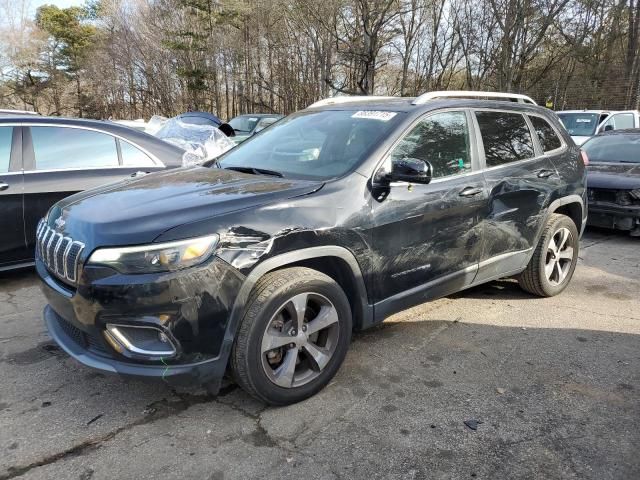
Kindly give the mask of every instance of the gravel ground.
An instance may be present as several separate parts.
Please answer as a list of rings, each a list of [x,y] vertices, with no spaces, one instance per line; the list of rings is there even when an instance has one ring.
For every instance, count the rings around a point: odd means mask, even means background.
[[[62,479],[145,478],[249,479],[322,479],[523,478],[640,479],[640,239],[605,231],[588,231],[582,241],[581,260],[571,285],[561,296],[540,300],[522,292],[513,281],[499,281],[402,312],[376,328],[356,335],[344,366],[329,387],[310,400],[285,408],[267,408],[230,384],[215,399],[197,391],[176,391],[159,384],[127,380],[94,372],[74,362],[51,343],[40,320],[44,302],[33,270],[0,275],[0,478]]]

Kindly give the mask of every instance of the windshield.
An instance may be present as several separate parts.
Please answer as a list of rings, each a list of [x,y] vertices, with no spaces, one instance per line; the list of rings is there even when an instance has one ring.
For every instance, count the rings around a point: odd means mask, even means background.
[[[616,135],[607,135],[594,137],[580,147],[586,151],[590,162],[629,163],[640,163],[640,135],[620,134]]]
[[[599,114],[595,113],[559,113],[558,115],[563,124],[571,136],[593,136],[598,125]]]
[[[397,112],[372,111],[303,111],[285,118],[246,141],[220,158],[219,163],[222,168],[252,168],[277,172],[285,177],[295,177],[313,179],[327,179],[341,176],[355,168],[370,150],[389,132],[400,116]]]
[[[239,116],[234,118],[228,122],[231,127],[237,132],[249,133],[254,129],[259,120],[259,117],[251,116]]]

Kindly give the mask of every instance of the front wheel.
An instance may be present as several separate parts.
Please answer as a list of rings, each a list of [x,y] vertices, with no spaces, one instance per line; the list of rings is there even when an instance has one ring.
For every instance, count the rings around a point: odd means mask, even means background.
[[[350,342],[352,321],[350,305],[344,291],[333,279],[322,273],[308,268],[295,267],[269,273],[257,282],[249,298],[245,315],[239,327],[231,356],[231,369],[237,383],[251,395],[269,404],[282,405],[294,403],[310,397],[323,388],[334,376],[344,359]]]
[[[551,214],[541,236],[535,251],[526,269],[519,275],[518,280],[521,288],[535,295],[546,297],[557,295],[565,289],[572,277],[577,264],[579,248],[579,235],[575,223],[567,216],[560,214]]]

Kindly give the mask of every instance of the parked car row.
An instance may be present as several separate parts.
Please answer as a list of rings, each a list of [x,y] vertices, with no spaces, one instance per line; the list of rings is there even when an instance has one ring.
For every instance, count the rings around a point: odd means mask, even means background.
[[[349,347],[351,332],[376,325],[393,312],[501,277],[516,276],[524,290],[540,296],[558,295],[569,283],[577,262],[580,236],[587,218],[584,158],[554,114],[521,95],[466,92],[454,99],[439,91],[414,98],[330,98],[289,116],[216,159],[202,165],[156,173],[68,197],[52,206],[38,225],[36,265],[48,303],[43,316],[51,336],[70,356],[98,370],[161,379],[170,383],[200,383],[215,391],[227,369],[245,390],[263,402],[281,405],[303,400],[321,390],[336,374]]]

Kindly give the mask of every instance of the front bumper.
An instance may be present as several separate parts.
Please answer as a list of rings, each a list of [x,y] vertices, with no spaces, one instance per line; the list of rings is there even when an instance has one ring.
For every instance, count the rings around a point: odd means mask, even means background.
[[[587,223],[589,226],[593,226],[621,230],[632,231],[640,227],[640,206],[624,206],[606,202],[592,202],[589,203],[589,213]]]
[[[161,379],[173,385],[204,384],[212,391],[219,385],[226,368],[233,337],[229,330],[229,319],[238,292],[244,280],[244,275],[216,256],[206,264],[177,272],[148,275],[122,275],[108,268],[83,268],[76,289],[66,285],[51,274],[41,260],[36,259],[36,269],[42,281],[41,286],[49,304],[44,310],[44,320],[51,337],[71,356],[83,364],[102,371],[124,375]],[[151,326],[165,334],[176,348],[176,354],[169,358],[143,358],[125,350],[116,350],[103,334],[108,323],[129,327]]]
[[[181,386],[199,384],[216,385],[218,389],[226,368],[226,359],[214,358],[199,363],[166,365],[133,363],[123,361],[96,353],[96,349],[86,347],[80,339],[81,332],[71,333],[75,327],[71,326],[47,304],[44,310],[43,316],[48,332],[53,339],[66,353],[79,362],[89,367],[105,372],[125,376],[161,379],[172,385]]]

